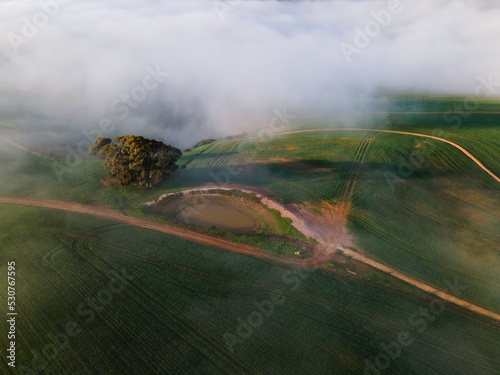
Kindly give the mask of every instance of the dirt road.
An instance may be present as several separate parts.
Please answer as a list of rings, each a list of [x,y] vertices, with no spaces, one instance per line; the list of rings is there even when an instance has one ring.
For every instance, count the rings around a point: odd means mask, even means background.
[[[433,139],[444,142],[451,145],[459,150],[469,158],[484,171],[487,173],[498,182],[500,182],[500,178],[487,168],[477,159],[463,147],[449,140],[429,135],[409,132],[388,130],[376,129],[345,128],[325,128],[321,129],[313,129],[293,131],[287,132],[277,133],[274,135],[282,135],[291,134],[312,132],[329,131],[340,131],[344,130],[349,131],[366,131],[379,132],[408,135],[420,137]]]
[[[488,317],[495,320],[500,321],[500,314],[498,314],[463,300],[443,291],[437,289],[429,285],[401,273],[374,260],[348,249],[342,249],[345,254],[352,257],[352,258],[376,268],[410,284],[415,286],[420,289],[433,294],[441,298],[442,299],[455,304],[469,310]]]
[[[165,224],[127,216],[120,213],[104,207],[83,205],[75,203],[51,200],[17,197],[0,197],[0,203],[46,208],[88,215],[161,232],[179,237],[188,240],[242,254],[255,256],[272,260],[312,268],[322,268],[322,262],[329,259],[325,258],[332,256],[336,246],[327,245],[322,238],[318,238],[328,250],[321,253],[321,257],[315,257],[311,259],[299,260],[289,260],[276,257],[266,253],[259,249],[248,245],[235,243],[179,228]],[[445,300],[469,310],[500,322],[500,315],[470,303],[405,275],[374,260],[348,249],[343,249],[344,253],[359,261],[390,274],[420,289],[431,293]]]
[[[291,260],[275,257],[265,252],[258,248],[243,244],[235,243],[177,227],[166,224],[154,222],[134,217],[130,217],[116,211],[100,206],[92,206],[69,202],[31,198],[15,197],[0,197],[0,203],[37,207],[64,211],[88,215],[152,230],[161,232],[172,235],[191,241],[242,254],[259,256],[260,257],[279,261],[292,264],[300,264],[301,260]]]
[[[53,161],[48,158],[35,152],[31,151],[27,149],[21,145],[5,137],[1,136],[0,137],[0,141],[4,142],[22,151],[30,154],[42,159],[46,161],[52,162]]]
[[[32,152],[15,142],[5,137],[1,136],[0,135],[0,140],[7,143],[16,148],[27,153],[29,153],[33,155],[38,156],[38,155],[33,152]]]

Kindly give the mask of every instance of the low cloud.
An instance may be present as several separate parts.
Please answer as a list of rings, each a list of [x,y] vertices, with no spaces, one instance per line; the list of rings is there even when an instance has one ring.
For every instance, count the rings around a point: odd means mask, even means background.
[[[268,124],[273,108],[287,108],[289,112],[330,116],[345,110],[353,112],[370,108],[370,96],[378,89],[473,94],[479,76],[496,76],[500,82],[500,54],[495,46],[500,32],[500,10],[497,1],[473,1],[399,0],[400,12],[392,13],[389,21],[360,48],[355,43],[356,34],[374,20],[374,15],[389,9],[386,1],[281,2],[267,1],[243,1],[226,3],[221,17],[220,2],[46,0],[37,1],[4,1],[0,6],[0,108],[4,122],[41,134],[81,134],[81,130],[99,128],[100,120],[112,119],[117,133],[156,134],[164,140],[183,148],[202,138],[255,130]],[[168,73],[167,77],[143,97],[140,88],[149,68]],[[116,107],[127,102],[126,95],[133,95],[138,99],[126,117]],[[349,44],[358,50],[347,59],[341,43]]]

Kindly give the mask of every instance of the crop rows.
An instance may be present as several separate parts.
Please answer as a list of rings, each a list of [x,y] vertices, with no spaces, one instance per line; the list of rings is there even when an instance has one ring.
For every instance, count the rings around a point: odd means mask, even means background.
[[[464,317],[446,312],[422,335],[408,323],[408,316],[426,304],[395,293],[321,271],[305,272],[309,277],[300,280],[296,290],[282,279],[293,267],[234,254],[146,230],[70,214],[33,209],[16,210],[12,207],[2,207],[2,220],[6,223],[17,223],[17,233],[22,234],[23,222],[28,233],[33,218],[39,219],[39,231],[31,239],[22,275],[25,279],[20,296],[24,312],[20,319],[19,362],[26,365],[31,359],[31,349],[40,352],[49,341],[47,334],[56,332],[69,320],[78,321],[83,331],[46,366],[49,373],[171,373],[247,374],[252,373],[363,373],[365,359],[373,360],[380,350],[380,344],[394,339],[400,330],[408,330],[415,338],[415,343],[392,364],[391,370],[396,373],[428,372],[431,368],[444,370],[443,363],[451,364],[450,371],[473,371],[478,374],[489,374],[498,364],[498,354],[493,343],[498,334],[498,328]],[[238,317],[245,319],[256,309],[254,303],[268,299],[274,289],[281,290],[286,299],[249,337],[236,345],[232,353],[222,337],[227,332],[237,335]],[[75,313],[76,307],[88,298],[94,298],[107,284],[112,270],[120,271],[124,266],[135,278],[89,323]],[[9,254],[26,255],[21,247],[6,248]],[[431,355],[427,349],[427,342],[435,342],[437,347]],[[7,299],[2,291],[0,303]],[[2,362],[0,369],[7,372]]]

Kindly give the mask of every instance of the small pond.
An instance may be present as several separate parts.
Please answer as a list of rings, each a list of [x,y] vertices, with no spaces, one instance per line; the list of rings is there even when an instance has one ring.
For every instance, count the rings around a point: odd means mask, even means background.
[[[254,230],[258,227],[258,222],[250,215],[241,210],[231,207],[218,204],[209,203],[209,204],[204,205],[203,209],[196,209],[195,206],[188,206],[179,211],[176,216],[177,220],[182,222],[205,227],[216,227],[214,228],[238,232],[246,232]]]

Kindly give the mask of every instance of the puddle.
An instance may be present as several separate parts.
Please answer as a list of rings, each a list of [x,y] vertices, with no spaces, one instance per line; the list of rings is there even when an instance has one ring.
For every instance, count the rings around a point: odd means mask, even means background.
[[[176,218],[179,221],[205,227],[213,227],[220,229],[238,232],[246,232],[254,230],[258,227],[258,222],[250,215],[241,210],[235,208],[222,205],[209,203],[203,209],[199,210],[192,206],[187,206],[177,213]]]

